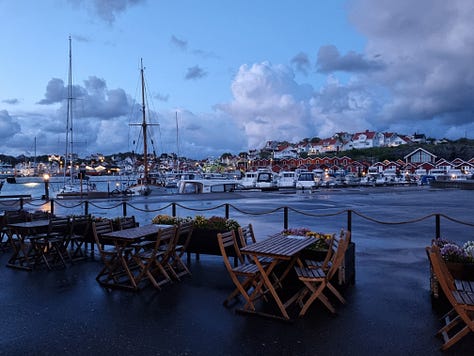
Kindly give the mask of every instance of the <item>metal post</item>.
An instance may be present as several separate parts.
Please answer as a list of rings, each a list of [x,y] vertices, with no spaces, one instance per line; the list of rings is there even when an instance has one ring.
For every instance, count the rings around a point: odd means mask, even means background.
[[[350,210],[347,210],[347,229],[350,233],[352,230],[352,210],[348,209]]]
[[[122,202],[122,210],[123,216],[127,216],[127,202]]]
[[[170,205],[172,205],[172,216],[175,217],[176,217],[176,203],[174,202]]]
[[[23,210],[24,205],[24,201],[23,197],[20,197],[20,202],[19,200],[20,204],[20,210]]]
[[[50,202],[50,212],[53,217],[54,215],[54,199],[51,199]]]
[[[89,201],[85,200],[87,201],[84,201],[84,213],[85,215],[89,215]]]
[[[441,237],[440,226],[440,214],[436,214],[435,216],[436,224],[436,239],[439,239]]]
[[[229,211],[229,205],[227,202],[225,205],[225,218],[228,219],[229,219],[230,214]]]
[[[284,208],[284,229],[287,230],[288,228],[288,208],[286,205]]]

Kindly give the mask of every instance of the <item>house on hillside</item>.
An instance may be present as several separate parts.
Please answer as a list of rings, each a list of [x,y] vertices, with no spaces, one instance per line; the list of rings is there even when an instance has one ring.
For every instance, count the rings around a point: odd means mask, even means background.
[[[402,137],[395,133],[390,133],[386,132],[388,133],[383,133],[384,139],[384,146],[389,147],[395,147],[409,143]]]
[[[290,145],[281,145],[277,147],[277,148],[273,153],[273,157],[274,159],[293,158],[297,158],[298,156],[297,149]]]
[[[363,149],[377,147],[382,147],[384,144],[384,135],[378,132],[366,130],[367,131],[356,133],[354,134],[351,141],[345,146],[349,149]]]

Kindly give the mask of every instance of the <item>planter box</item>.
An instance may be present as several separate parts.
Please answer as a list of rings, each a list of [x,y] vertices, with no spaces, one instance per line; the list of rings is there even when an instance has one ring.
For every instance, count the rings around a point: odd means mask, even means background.
[[[221,254],[217,238],[217,234],[225,231],[214,230],[206,229],[193,229],[192,235],[187,249],[188,256],[189,258],[189,254],[194,253],[198,255],[201,254],[205,254],[221,256]],[[228,251],[228,255],[235,257],[235,251]],[[185,241],[179,241],[179,243],[183,243]]]

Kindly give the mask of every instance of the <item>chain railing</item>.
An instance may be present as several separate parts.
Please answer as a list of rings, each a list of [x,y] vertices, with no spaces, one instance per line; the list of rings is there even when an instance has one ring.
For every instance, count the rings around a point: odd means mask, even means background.
[[[460,220],[441,213],[434,213],[408,220],[398,221],[385,221],[373,218],[352,209],[348,209],[330,213],[318,214],[296,209],[288,206],[283,206],[268,210],[256,211],[247,211],[231,204],[227,203],[216,205],[218,206],[203,208],[192,208],[176,202],[173,202],[159,208],[153,209],[145,209],[134,205],[127,201],[119,202],[113,205],[106,206],[86,200],[75,202],[71,205],[64,202],[53,199],[46,201],[36,201],[21,196],[16,200],[10,200],[2,201],[2,205],[10,208],[18,205],[20,209],[24,209],[25,205],[29,205],[37,209],[42,206],[43,210],[47,210],[54,215],[56,206],[66,209],[82,207],[84,214],[90,214],[90,206],[98,210],[111,210],[121,208],[121,212],[123,216],[127,216],[130,209],[141,212],[150,213],[162,212],[173,216],[177,216],[177,208],[187,211],[192,211],[198,213],[213,211],[223,210],[222,215],[227,218],[231,218],[231,209],[240,214],[251,216],[261,216],[283,212],[283,228],[287,229],[289,226],[288,222],[290,213],[315,218],[319,218],[332,217],[345,214],[347,223],[347,230],[352,231],[352,221],[353,215],[374,223],[386,225],[394,225],[413,224],[435,217],[435,238],[441,238],[441,218],[445,219],[451,222],[471,227],[474,227],[474,223]],[[49,209],[44,209],[46,203]]]

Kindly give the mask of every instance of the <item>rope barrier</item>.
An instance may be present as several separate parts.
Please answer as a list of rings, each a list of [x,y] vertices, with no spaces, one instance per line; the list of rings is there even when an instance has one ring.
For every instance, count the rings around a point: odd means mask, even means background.
[[[83,203],[82,201],[74,205],[64,205],[59,202],[56,199],[54,202],[61,207],[68,208],[75,208],[82,205]]]
[[[365,215],[356,211],[352,210],[353,213],[358,216],[367,220],[377,223],[387,225],[399,225],[420,222],[427,219],[437,215],[438,214],[430,214],[426,216],[419,218],[406,221],[392,222],[383,221],[372,218]]]
[[[288,209],[296,213],[307,216],[316,217],[329,217],[343,214],[347,213],[348,210],[344,210],[337,212],[333,213],[319,214],[309,213],[289,207],[288,208]]]
[[[470,223],[464,222],[460,220],[453,218],[450,217],[443,214],[438,214],[448,220],[452,221],[453,222],[469,226],[474,227],[474,223]]]
[[[100,207],[100,206],[89,201],[89,203],[90,205],[95,207],[99,209],[109,210],[114,209],[118,207],[124,205],[121,203],[119,203],[114,206],[108,207]]]

